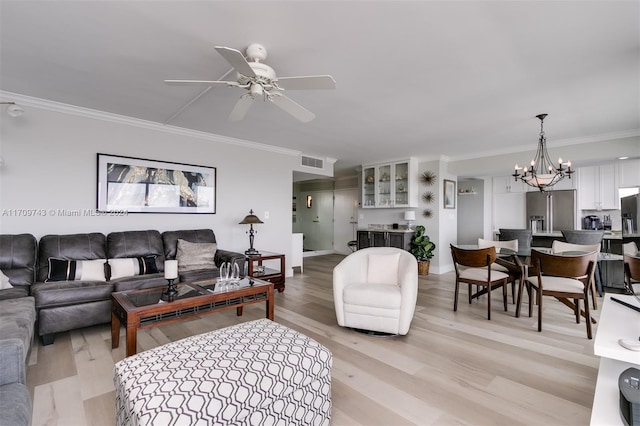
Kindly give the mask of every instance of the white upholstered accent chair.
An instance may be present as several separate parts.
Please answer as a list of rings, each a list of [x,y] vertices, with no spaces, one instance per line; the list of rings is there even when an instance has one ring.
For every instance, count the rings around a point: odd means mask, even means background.
[[[333,292],[337,321],[340,326],[392,334],[405,335],[409,330],[416,306],[418,287],[418,268],[416,259],[410,252],[393,247],[373,247],[359,250],[345,257],[333,270]]]

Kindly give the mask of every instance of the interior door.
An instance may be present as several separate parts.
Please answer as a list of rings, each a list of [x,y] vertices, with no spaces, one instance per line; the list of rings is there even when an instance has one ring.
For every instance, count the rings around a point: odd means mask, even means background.
[[[347,255],[351,252],[347,244],[348,242],[356,239],[357,220],[356,219],[358,199],[357,189],[339,189],[334,191],[334,248],[334,252]]]

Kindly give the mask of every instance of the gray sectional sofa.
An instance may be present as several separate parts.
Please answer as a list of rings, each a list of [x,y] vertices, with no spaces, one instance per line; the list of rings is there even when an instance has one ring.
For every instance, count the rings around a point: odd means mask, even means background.
[[[164,261],[180,255],[179,244],[185,246],[190,243],[191,250],[202,248],[206,258],[209,253],[212,258],[204,260],[201,252],[196,266],[181,268],[181,263],[188,264],[188,259],[179,259],[179,282],[218,277],[218,266],[225,262],[236,263],[244,275],[245,256],[240,253],[218,249],[213,231],[209,229],[158,232],[154,230],[113,232],[107,235],[100,233],[89,233],[62,235],[47,235],[38,240],[31,234],[0,235],[0,269],[7,276],[12,288],[0,289],[0,414],[0,425],[28,425],[31,417],[31,401],[26,385],[26,366],[37,323],[38,333],[45,345],[53,343],[55,333],[111,322],[111,292],[167,285],[164,275]]]
[[[0,425],[29,425],[31,417],[31,400],[26,384],[26,367],[34,334],[36,315],[34,298],[29,295],[29,287],[33,284],[36,261],[36,239],[30,234],[0,235],[0,269],[7,276],[12,288],[0,289],[0,414]]]
[[[204,244],[216,244],[214,232],[209,229],[196,230],[168,231],[163,234],[154,230],[113,232],[106,236],[98,233],[63,235],[47,235],[40,239],[36,282],[31,287],[31,293],[34,297],[38,316],[38,333],[45,345],[53,343],[55,333],[98,324],[109,323],[111,319],[111,293],[113,292],[167,285],[163,272],[165,259],[175,259],[178,240]],[[106,280],[85,279],[84,272],[77,277],[77,264],[75,279],[52,281],[52,258],[73,261],[104,261]],[[211,278],[218,276],[218,267],[224,262],[237,263],[244,273],[244,254],[217,249],[209,268],[188,271],[181,274],[178,281]],[[139,261],[141,266],[135,275],[129,275],[111,279],[110,275],[116,273],[115,267],[118,259],[134,260]]]

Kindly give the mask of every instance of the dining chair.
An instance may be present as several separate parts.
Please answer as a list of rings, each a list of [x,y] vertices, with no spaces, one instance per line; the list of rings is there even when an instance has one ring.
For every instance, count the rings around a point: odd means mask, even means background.
[[[635,296],[640,298],[640,288],[638,288],[640,285],[640,257],[628,255],[624,255],[624,279],[625,289],[631,294],[637,295]]]
[[[638,247],[634,241],[630,241],[632,242],[624,243],[622,246],[624,255],[633,256],[637,256],[638,254]]]
[[[593,309],[597,309],[596,275],[598,272],[597,264],[601,246],[600,244],[573,244],[557,240],[552,241],[552,254],[559,254],[565,252],[580,252],[589,253],[594,252],[593,259],[596,264],[596,266],[590,279],[590,287]]]
[[[454,312],[457,311],[458,303],[459,289],[460,283],[468,283],[468,295],[469,304],[471,304],[473,298],[477,298],[484,294],[488,294],[487,309],[487,319],[491,320],[491,291],[501,287],[503,288],[503,300],[504,310],[507,311],[507,289],[506,285],[509,279],[509,275],[503,272],[492,270],[491,265],[497,260],[496,249],[494,246],[485,248],[471,249],[462,249],[450,244],[456,275],[454,305]],[[472,285],[484,287],[479,291],[472,294]]]
[[[512,285],[512,300],[515,305],[516,302],[516,292],[515,287],[516,281],[521,280],[524,275],[521,264],[519,265],[515,262],[510,262],[504,258],[497,257],[496,261],[490,265],[492,270],[506,273],[510,275],[509,281]],[[478,238],[478,248],[496,247],[497,252],[498,250],[503,248],[514,252],[513,258],[517,257],[514,253],[518,251],[518,240],[516,239],[508,241],[501,241],[489,240]]]
[[[567,243],[588,245],[597,244],[601,245],[604,237],[604,231],[592,230],[562,230],[561,232],[564,238]],[[598,264],[596,262],[595,273],[594,271],[596,287],[599,295],[603,295],[603,290],[602,281]]]
[[[502,241],[518,240],[518,250],[520,253],[524,253],[525,262],[531,249],[532,239],[532,231],[529,229],[513,229],[499,228],[499,240]]]
[[[542,331],[543,296],[552,296],[562,303],[573,309],[576,317],[576,323],[580,324],[580,317],[583,313],[580,307],[580,299],[584,300],[584,315],[586,320],[587,338],[592,339],[591,317],[588,303],[589,281],[594,269],[593,252],[580,255],[569,255],[547,254],[533,249],[531,255],[531,265],[529,269],[529,276],[527,280],[532,289],[536,291],[536,298],[538,306],[538,332]]]

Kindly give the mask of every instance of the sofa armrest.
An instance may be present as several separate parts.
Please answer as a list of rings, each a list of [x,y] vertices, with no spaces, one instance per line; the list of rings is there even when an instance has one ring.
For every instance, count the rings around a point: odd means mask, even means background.
[[[25,349],[21,340],[17,338],[0,339],[0,385],[16,383],[26,384]]]
[[[245,267],[245,263],[246,257],[244,254],[225,250],[217,249],[214,256],[214,262],[217,267],[220,267],[223,263],[227,262],[234,263],[238,264],[241,276],[246,274]]]

